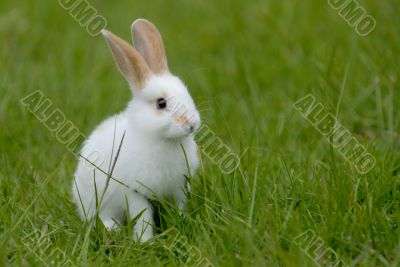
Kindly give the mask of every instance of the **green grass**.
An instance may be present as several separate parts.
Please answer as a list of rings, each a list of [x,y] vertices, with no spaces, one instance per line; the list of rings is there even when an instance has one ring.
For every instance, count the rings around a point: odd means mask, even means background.
[[[361,37],[324,1],[223,0],[165,1],[100,1],[91,0],[91,4],[107,19],[109,29],[130,41],[130,24],[136,18],[145,17],[154,22],[163,34],[171,70],[186,82],[206,124],[241,157],[240,169],[226,176],[203,155],[204,171],[198,174],[183,218],[174,209],[160,208],[160,231],[175,229],[188,241],[185,251],[192,246],[216,266],[313,266],[312,259],[292,240],[310,229],[347,264],[357,261],[357,266],[400,266],[400,156],[399,147],[400,114],[399,71],[400,33],[400,8],[397,0],[359,2],[377,20],[377,29],[367,37]],[[175,247],[174,254],[167,250],[170,238],[143,245],[131,241],[129,226],[123,227],[120,232],[110,233],[101,228],[89,228],[81,222],[71,201],[70,187],[77,160],[19,101],[34,90],[40,90],[86,135],[106,117],[123,109],[130,95],[127,84],[117,70],[102,36],[92,37],[55,1],[21,1],[0,1],[0,266],[39,266],[56,264],[68,259],[80,266],[181,266],[182,257]],[[295,101],[310,93],[330,111],[338,115],[338,119],[377,159],[376,167],[366,175],[361,175],[332,148],[327,140],[291,106]],[[59,248],[58,254],[47,255]]]

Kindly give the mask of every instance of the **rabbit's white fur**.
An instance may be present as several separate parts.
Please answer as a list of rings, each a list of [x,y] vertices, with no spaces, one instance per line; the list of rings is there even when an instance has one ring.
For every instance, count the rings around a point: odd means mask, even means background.
[[[131,88],[135,96],[129,103],[125,111],[104,121],[94,130],[85,143],[81,151],[83,158],[79,160],[75,175],[75,180],[72,187],[74,201],[77,205],[80,216],[84,219],[91,220],[96,214],[96,188],[97,198],[101,203],[99,209],[99,217],[108,229],[116,228],[121,223],[126,211],[127,203],[129,208],[127,213],[131,219],[135,217],[144,210],[144,212],[137,222],[134,229],[134,237],[145,241],[153,236],[153,208],[149,201],[155,197],[160,197],[176,202],[181,210],[186,200],[186,195],[184,191],[189,170],[192,175],[197,170],[199,163],[197,147],[192,133],[200,126],[200,116],[185,85],[179,79],[168,72],[159,74],[152,74],[144,81],[141,89],[131,82]],[[107,189],[101,201],[101,196],[106,186],[107,176],[115,158],[124,132],[125,136]],[[178,104],[185,109],[185,121],[179,120],[180,115],[173,114],[172,103]],[[167,110],[157,110],[156,102],[159,98],[167,98]],[[97,154],[97,159],[92,158],[93,154]],[[96,167],[87,161],[91,161]]]

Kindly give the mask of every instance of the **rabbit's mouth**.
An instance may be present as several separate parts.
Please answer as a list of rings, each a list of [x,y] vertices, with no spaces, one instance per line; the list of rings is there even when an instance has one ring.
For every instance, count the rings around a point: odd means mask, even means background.
[[[173,139],[175,140],[185,138],[193,134],[195,130],[195,126],[191,125],[183,124],[176,125],[178,124],[174,124],[169,127],[165,134],[168,139]]]
[[[183,130],[185,132],[189,135],[193,133],[195,129],[195,126],[191,124],[192,125],[184,124],[181,127]]]

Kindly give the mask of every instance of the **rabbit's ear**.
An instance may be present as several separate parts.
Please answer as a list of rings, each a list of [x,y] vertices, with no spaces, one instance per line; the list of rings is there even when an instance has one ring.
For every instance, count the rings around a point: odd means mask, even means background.
[[[120,38],[112,33],[106,30],[102,30],[102,33],[106,40],[110,48],[116,63],[120,71],[123,75],[128,81],[133,86],[138,89],[142,89],[145,81],[151,74],[149,67],[143,58],[138,52],[138,51],[125,41]]]
[[[131,29],[133,39],[135,47],[138,51],[144,58],[152,71],[157,74],[163,74],[161,73],[169,72],[168,69],[166,56],[162,38],[158,30],[152,23],[147,20],[143,19],[138,19],[133,22]]]

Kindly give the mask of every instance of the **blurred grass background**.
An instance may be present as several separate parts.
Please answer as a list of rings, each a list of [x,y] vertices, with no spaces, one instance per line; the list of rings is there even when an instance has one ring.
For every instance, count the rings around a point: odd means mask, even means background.
[[[138,17],[147,18],[156,24],[164,38],[170,69],[184,80],[197,104],[203,119],[241,158],[240,170],[230,175],[224,175],[210,162],[205,161],[205,171],[195,185],[183,219],[174,211],[162,213],[162,230],[174,227],[215,266],[311,266],[315,264],[292,240],[310,228],[348,264],[354,263],[358,266],[400,266],[400,172],[399,133],[400,125],[399,98],[400,7],[395,0],[358,2],[377,20],[377,28],[367,37],[361,37],[324,1],[277,0],[233,1],[188,0],[168,1],[93,1],[89,1],[108,22],[107,29],[130,41],[130,24]],[[34,90],[40,90],[86,135],[106,117],[122,110],[131,96],[126,83],[117,70],[103,38],[90,36],[56,1],[23,0],[0,2],[0,190],[0,266],[31,266],[56,265],[67,258],[79,266],[166,266],[182,265],[180,258],[171,254],[158,243],[139,245],[130,240],[127,226],[117,233],[83,227],[70,200],[70,189],[76,160],[66,149],[19,101]],[[292,106],[295,101],[310,93],[330,111],[338,115],[339,120],[377,159],[377,166],[367,175],[359,175]],[[61,259],[48,259],[39,253],[48,254],[40,240],[47,240],[53,249],[58,248],[66,254]],[[39,233],[36,237],[27,246],[26,237],[31,233]]]

